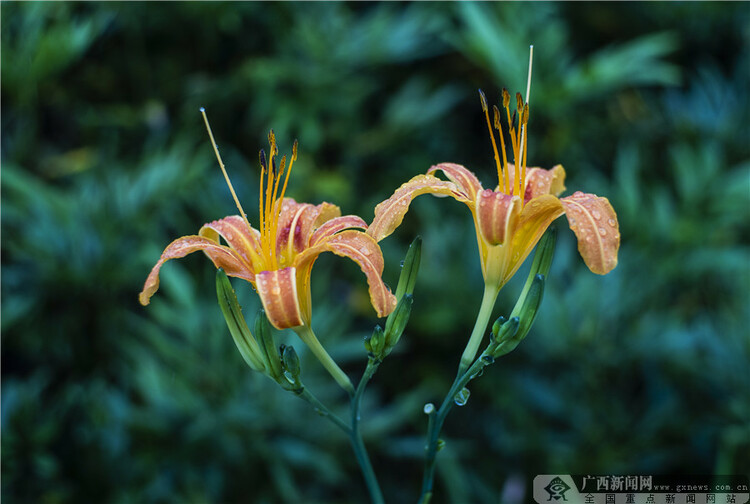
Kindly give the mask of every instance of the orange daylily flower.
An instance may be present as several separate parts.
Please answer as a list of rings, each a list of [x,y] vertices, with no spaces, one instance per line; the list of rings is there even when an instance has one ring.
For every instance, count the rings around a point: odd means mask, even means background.
[[[618,221],[614,210],[606,198],[578,191],[569,197],[557,198],[564,190],[565,171],[560,164],[549,170],[536,167],[526,168],[526,127],[529,115],[529,103],[523,103],[520,93],[516,95],[517,109],[511,116],[509,92],[503,89],[503,105],[509,129],[515,164],[508,163],[505,142],[500,122],[501,112],[494,106],[494,127],[499,131],[501,155],[498,151],[484,94],[480,91],[481,100],[492,142],[499,182],[495,189],[485,189],[473,173],[461,165],[450,163],[442,163],[431,167],[426,174],[416,176],[396,190],[392,196],[375,207],[375,218],[366,232],[379,241],[393,232],[402,221],[414,196],[429,193],[438,196],[450,196],[468,206],[472,213],[476,230],[482,270],[487,288],[499,290],[515,273],[535,246],[552,221],[563,214],[567,215],[569,225],[577,237],[579,251],[589,269],[594,273],[606,274],[616,266],[620,238]],[[439,179],[433,174],[442,171],[448,180]]]
[[[287,167],[285,156],[281,158],[278,169],[275,158],[278,152],[273,132],[269,133],[270,155],[267,162],[264,150],[260,152],[261,175],[260,179],[259,224],[257,229],[251,226],[236,196],[217,151],[219,162],[241,215],[230,216],[205,224],[196,235],[185,236],[177,239],[167,246],[149,275],[139,296],[140,304],[147,305],[159,286],[159,270],[165,262],[198,251],[203,251],[217,268],[223,268],[228,275],[246,280],[254,286],[260,297],[268,319],[277,329],[309,327],[311,318],[311,297],[310,282],[312,266],[320,253],[328,251],[354,260],[366,275],[372,304],[380,318],[386,316],[396,307],[396,299],[381,278],[384,267],[382,252],[376,240],[364,232],[368,226],[360,217],[352,215],[342,216],[338,206],[325,202],[319,205],[300,203],[284,196],[292,167],[297,157],[297,142]]]

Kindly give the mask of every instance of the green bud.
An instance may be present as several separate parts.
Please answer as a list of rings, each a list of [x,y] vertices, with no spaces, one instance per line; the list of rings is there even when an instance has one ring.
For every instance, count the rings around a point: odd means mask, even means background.
[[[526,298],[520,311],[520,324],[516,338],[520,341],[527,335],[536,317],[543,298],[545,277],[541,274],[537,274],[534,279],[528,292]]]
[[[372,354],[371,335],[367,335],[364,339],[364,344],[365,348],[368,353],[368,354]]]
[[[405,294],[412,294],[415,286],[421,259],[421,245],[422,241],[420,236],[417,236],[410,245],[404,260],[402,264],[402,268],[395,294],[396,299],[400,300]]]
[[[378,358],[382,357],[383,350],[385,346],[385,336],[382,328],[378,324],[374,330],[371,336],[369,341],[371,349],[370,353],[372,357]]]
[[[276,350],[270,325],[263,309],[261,309],[256,317],[255,326],[256,333],[258,337],[266,366],[270,376],[274,379],[278,381],[282,374],[281,361],[278,351]]]
[[[511,318],[501,326],[498,332],[496,339],[497,342],[501,343],[508,340],[513,338],[516,334],[519,328],[520,322],[519,317],[516,316]]]
[[[384,347],[387,354],[398,343],[408,322],[413,304],[413,295],[406,293],[399,301],[395,309],[387,318],[385,326],[385,343]]]
[[[557,230],[555,227],[551,227],[543,236],[538,243],[531,269],[533,275],[540,274],[547,276],[550,270],[555,251]]]
[[[436,452],[438,452],[442,450],[445,446],[446,442],[442,439],[438,439],[436,445]]]
[[[540,240],[537,246],[531,268],[524,287],[512,312],[511,317],[520,315],[521,310],[525,304],[528,293],[536,276],[541,274],[546,278],[549,272],[554,254],[556,238],[556,228],[550,228],[543,236]]]
[[[228,328],[239,351],[243,359],[251,369],[262,372],[265,370],[264,361],[258,344],[247,325],[235,293],[227,276],[223,269],[217,270],[216,282],[217,296],[218,302],[227,324]]]
[[[289,374],[293,381],[297,381],[301,371],[299,358],[295,350],[292,346],[286,346],[282,345],[281,354],[284,367]]]
[[[520,321],[519,317],[516,316],[511,318],[506,322],[501,327],[496,338],[485,352],[493,358],[497,358],[510,352],[517,346],[520,340],[516,339],[515,337],[519,329]]]
[[[500,316],[494,323],[492,329],[492,339],[497,339],[498,333],[501,327],[505,324],[506,320],[504,316]]]

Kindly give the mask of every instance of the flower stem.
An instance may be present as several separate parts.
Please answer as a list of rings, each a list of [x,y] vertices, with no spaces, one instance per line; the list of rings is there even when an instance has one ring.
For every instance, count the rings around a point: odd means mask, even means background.
[[[293,391],[296,395],[311,404],[321,416],[325,417],[347,434],[347,435],[351,436],[352,430],[348,424],[338,416],[332,412],[306,388],[302,388],[301,391]]]
[[[437,412],[431,412],[428,422],[428,426],[427,443],[425,447],[425,462],[422,489],[419,501],[419,504],[426,504],[431,500],[434,479],[436,456],[438,451],[439,435],[446,417],[455,403],[454,397],[490,362],[480,357],[463,373],[459,372],[450,389]]]
[[[294,330],[303,342],[309,347],[312,352],[341,387],[351,395],[355,394],[354,386],[349,378],[330,356],[320,343],[313,331],[312,328],[306,325],[302,325],[294,328]]]
[[[472,332],[461,359],[458,374],[459,377],[467,370],[473,361],[479,346],[481,343],[491,316],[499,291],[496,285],[492,285],[486,284],[479,312]]]
[[[351,425],[350,438],[354,452],[362,472],[373,504],[384,504],[384,499],[365,447],[359,427],[361,400],[366,386],[377,370],[380,364],[379,360],[370,358],[365,371],[351,399]]]

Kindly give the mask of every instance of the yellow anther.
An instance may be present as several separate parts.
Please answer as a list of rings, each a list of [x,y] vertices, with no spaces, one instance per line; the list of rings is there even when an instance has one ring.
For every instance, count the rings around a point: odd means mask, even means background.
[[[492,145],[495,158],[498,176],[499,180],[502,180],[503,166],[501,164],[490,120],[488,110],[486,99],[483,92],[479,90],[483,110],[485,114],[488,131],[490,135]],[[502,140],[502,133],[501,138]]]
[[[482,90],[480,89],[479,88],[479,92],[481,104],[483,111],[486,112],[488,111],[488,107],[486,97]]]

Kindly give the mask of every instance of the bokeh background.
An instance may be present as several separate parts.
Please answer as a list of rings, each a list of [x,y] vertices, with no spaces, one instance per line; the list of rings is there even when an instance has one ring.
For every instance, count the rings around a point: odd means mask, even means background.
[[[435,503],[529,502],[528,485],[537,473],[744,474],[750,473],[750,102],[750,10],[747,3],[688,3],[609,4],[357,3],[2,3],[2,498],[9,503],[231,503],[366,502],[364,487],[346,438],[306,405],[244,366],[216,305],[213,267],[199,254],[165,266],[161,290],[146,309],[135,296],[164,246],[178,236],[195,233],[203,223],[235,212],[197,110],[205,106],[235,185],[251,216],[257,196],[258,152],[273,127],[284,153],[298,137],[301,152],[288,193],[303,202],[335,201],[345,211],[371,219],[373,207],[404,181],[441,160],[470,166],[487,185],[496,183],[492,154],[476,89],[498,103],[501,89],[524,90],[529,44],[535,45],[529,138],[530,164],[567,167],[569,188],[608,196],[619,215],[622,237],[619,267],[604,278],[587,272],[564,218],[541,315],[526,341],[472,384],[469,403],[448,416],[437,476]],[[389,503],[415,502],[419,492],[426,401],[439,402],[449,387],[479,305],[482,284],[469,212],[457,202],[425,196],[417,199],[401,228],[381,244],[387,259],[386,281],[395,286],[401,258],[417,233],[425,242],[413,317],[399,348],[383,364],[364,401],[364,434]],[[362,340],[376,322],[361,274],[354,263],[323,256],[314,270],[314,327],[327,348],[355,380],[365,367]],[[303,356],[303,377],[313,391],[345,415],[344,395],[298,342],[281,333]],[[495,314],[509,313],[524,276],[523,270],[502,292]],[[234,282],[250,320],[260,304],[247,283]]]

